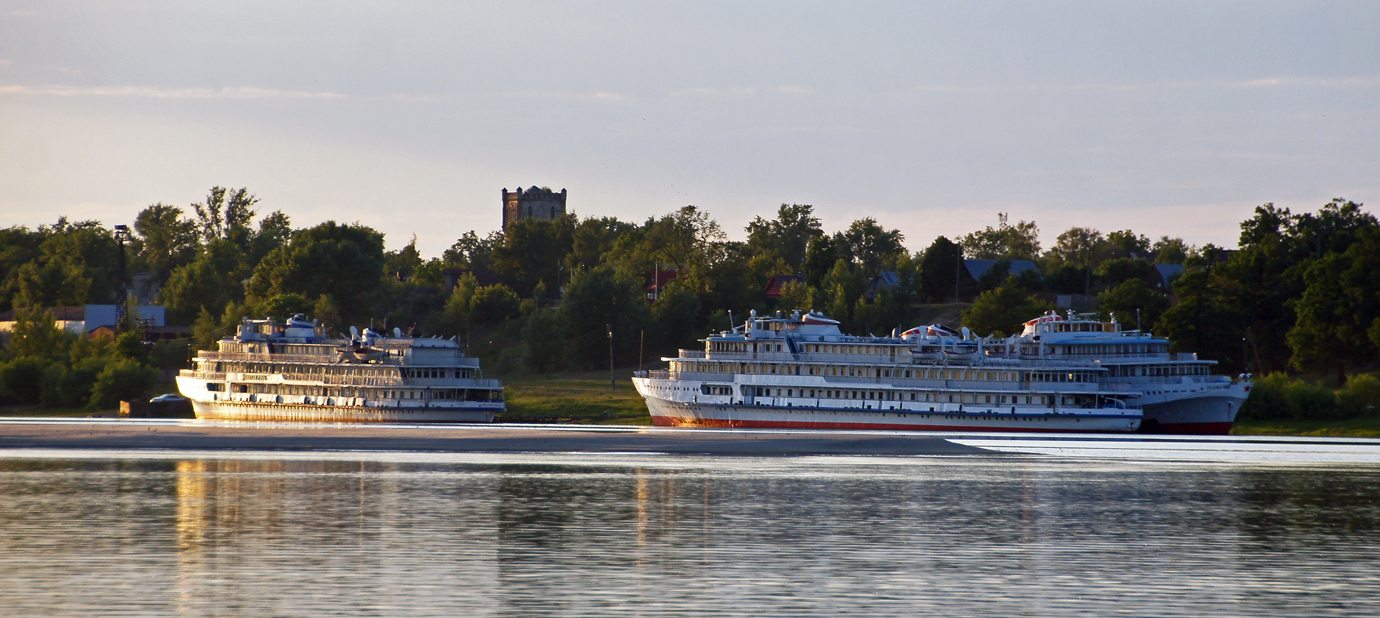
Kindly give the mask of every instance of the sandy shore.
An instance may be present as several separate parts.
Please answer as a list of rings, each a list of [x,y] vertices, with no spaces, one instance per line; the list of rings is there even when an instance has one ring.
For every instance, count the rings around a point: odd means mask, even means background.
[[[420,451],[443,452],[624,452],[761,456],[780,455],[958,455],[997,454],[989,450],[957,444],[939,437],[851,432],[771,432],[649,428],[563,427],[496,425],[457,425],[453,426],[216,424],[197,422],[11,419],[0,422],[0,449],[209,450],[296,451]]]

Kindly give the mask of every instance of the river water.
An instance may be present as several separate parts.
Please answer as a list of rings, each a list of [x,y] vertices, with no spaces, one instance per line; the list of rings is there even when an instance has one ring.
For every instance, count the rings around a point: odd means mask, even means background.
[[[747,458],[640,455],[158,454],[11,455],[0,457],[0,614],[8,616],[456,616],[911,616],[1284,616],[1380,616],[1380,467],[1369,465],[1291,465],[1125,461],[1048,457],[803,457]]]

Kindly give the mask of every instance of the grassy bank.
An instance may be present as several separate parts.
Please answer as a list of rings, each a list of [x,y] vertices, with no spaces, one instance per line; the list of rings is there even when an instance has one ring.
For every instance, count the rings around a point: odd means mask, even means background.
[[[533,376],[511,376],[502,378],[506,393],[507,411],[498,417],[498,421],[519,422],[552,422],[647,425],[651,422],[645,403],[637,394],[630,380],[632,371],[627,368],[615,371],[614,388],[610,389],[609,374],[605,372],[572,372]]]
[[[1329,421],[1283,420],[1239,420],[1233,426],[1232,435],[1289,436],[1316,436],[1337,437],[1380,438],[1380,418],[1371,417]]]

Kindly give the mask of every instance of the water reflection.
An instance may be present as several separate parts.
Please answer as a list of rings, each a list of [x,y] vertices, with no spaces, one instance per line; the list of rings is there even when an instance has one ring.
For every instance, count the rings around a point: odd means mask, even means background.
[[[841,463],[827,458],[776,459],[672,458],[626,464],[614,461],[433,464],[400,462],[193,460],[176,461],[0,460],[0,605],[11,615],[499,615],[910,615],[918,613],[977,615],[1250,615],[1376,615],[1380,586],[1374,567],[1380,560],[1380,470],[1372,468],[1256,469],[1236,466],[1114,465],[1044,461],[923,459]]]

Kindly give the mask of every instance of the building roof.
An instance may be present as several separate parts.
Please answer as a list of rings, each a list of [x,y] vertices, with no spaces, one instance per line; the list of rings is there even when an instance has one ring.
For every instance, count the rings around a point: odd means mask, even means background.
[[[782,291],[781,289],[787,282],[802,282],[804,278],[793,275],[775,275],[767,282],[764,292],[767,297],[774,299],[779,299]]]
[[[85,306],[66,306],[64,307],[52,307],[39,309],[43,311],[51,311],[54,315],[54,319],[58,321],[83,321],[85,318]],[[17,309],[0,313],[0,321],[7,322],[16,321]]]
[[[645,291],[654,291],[666,286],[667,283],[678,276],[678,271],[672,270],[656,270],[650,281],[644,288]]]
[[[1001,260],[985,259],[964,259],[963,264],[965,269],[973,280],[979,279]],[[1039,272],[1038,268],[1033,261],[1025,260],[1009,260],[1009,275],[1017,276],[1028,270]]]
[[[1168,286],[1171,280],[1176,277],[1183,274],[1184,270],[1183,266],[1179,264],[1153,264],[1153,269],[1159,277],[1159,287],[1163,287]]]
[[[884,271],[879,273],[869,281],[864,294],[865,298],[869,300],[873,299],[878,291],[882,289],[886,289],[898,286],[901,282],[898,274],[893,271]]]

